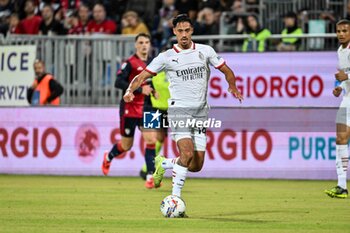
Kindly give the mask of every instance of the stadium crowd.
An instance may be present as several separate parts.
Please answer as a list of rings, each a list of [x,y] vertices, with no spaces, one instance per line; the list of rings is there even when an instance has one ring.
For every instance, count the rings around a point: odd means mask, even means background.
[[[48,35],[77,35],[110,34],[135,35],[139,33],[146,33],[152,35],[153,45],[161,49],[165,46],[172,35],[171,19],[177,14],[186,13],[194,21],[194,35],[213,35],[220,34],[220,18],[223,12],[230,12],[235,13],[236,17],[225,17],[225,22],[228,26],[227,34],[250,34],[257,42],[256,51],[263,51],[266,37],[271,34],[271,29],[263,26],[257,17],[261,14],[259,4],[261,0],[158,0],[154,1],[140,0],[27,0],[0,0],[0,34],[6,35],[13,34]],[[288,34],[293,33],[298,34],[302,33],[298,20],[305,14],[305,9],[301,9],[297,12],[290,12],[279,17],[284,23],[285,28],[280,33]],[[293,41],[289,40],[277,46],[277,50],[296,50],[298,45],[298,40]],[[319,18],[335,22],[338,18],[332,14],[320,12]],[[242,51],[252,51],[251,45],[247,39],[239,44],[243,44]],[[348,3],[348,12],[350,12],[350,3]]]

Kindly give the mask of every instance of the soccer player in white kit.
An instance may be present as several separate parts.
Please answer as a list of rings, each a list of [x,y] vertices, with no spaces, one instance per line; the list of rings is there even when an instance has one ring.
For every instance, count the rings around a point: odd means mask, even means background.
[[[336,122],[336,167],[338,178],[338,185],[335,187],[324,192],[331,197],[341,198],[345,198],[348,196],[347,183],[347,172],[349,156],[348,149],[348,141],[350,137],[350,67],[350,20],[340,20],[336,25],[336,32],[340,45],[338,52],[339,72],[335,74],[336,79],[342,83],[333,90],[333,96],[339,97],[343,90],[345,91],[340,107],[337,113]]]
[[[123,98],[127,102],[132,101],[134,97],[133,92],[148,78],[164,70],[169,81],[170,98],[169,101],[168,117],[169,121],[185,120],[180,117],[203,120],[207,119],[207,101],[208,81],[210,77],[210,73],[209,64],[220,70],[224,74],[229,86],[228,91],[241,101],[243,97],[236,87],[234,73],[225,63],[223,59],[217,55],[213,48],[207,45],[199,44],[194,43],[191,39],[193,31],[193,23],[187,15],[183,14],[176,16],[173,20],[173,32],[176,36],[177,42],[171,49],[161,53],[148,65],[144,71],[134,78]],[[175,126],[169,123],[171,128],[171,137],[176,141],[180,154],[179,158],[175,159],[166,159],[162,156],[156,157],[156,172],[153,174],[155,187],[159,187],[165,171],[165,169],[173,169],[173,185],[172,194],[180,197],[188,171],[197,172],[201,170],[203,165],[206,146],[206,138],[205,129],[201,128],[190,128]]]

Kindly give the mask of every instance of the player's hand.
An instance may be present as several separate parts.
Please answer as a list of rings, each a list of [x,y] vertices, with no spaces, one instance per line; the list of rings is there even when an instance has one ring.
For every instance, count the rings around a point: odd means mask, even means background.
[[[158,92],[154,90],[152,93],[155,99],[159,99],[159,93]]]
[[[236,87],[237,86],[231,86],[228,88],[228,92],[232,93],[236,99],[237,98],[241,103],[243,101],[243,97],[241,93],[240,93]]]
[[[335,74],[335,78],[339,81],[341,82],[347,80],[348,80],[348,75],[342,70],[339,71],[339,72]]]
[[[339,97],[340,93],[341,95],[342,89],[342,88],[338,86],[339,87],[335,87],[333,90],[333,94],[335,97]]]
[[[148,96],[153,92],[153,88],[149,85],[145,85],[143,86],[142,87],[142,94]]]
[[[135,97],[133,93],[129,90],[128,89],[123,97],[124,101],[127,103],[133,101],[134,97]]]

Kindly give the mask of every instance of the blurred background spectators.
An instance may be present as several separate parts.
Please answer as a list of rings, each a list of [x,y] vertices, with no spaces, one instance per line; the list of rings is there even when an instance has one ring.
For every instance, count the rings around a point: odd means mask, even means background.
[[[0,34],[6,35],[15,34],[69,35],[112,34],[128,35],[143,32],[149,33],[152,37],[153,45],[160,50],[167,46],[172,35],[172,27],[171,20],[175,15],[184,13],[188,14],[195,24],[195,35],[237,35],[248,34],[261,35],[260,29],[267,38],[269,33],[274,34],[331,33],[335,30],[334,23],[342,18],[350,18],[350,1],[344,0],[287,0],[283,1],[269,0],[157,0],[153,1],[145,0],[0,0]],[[298,50],[301,40],[284,40],[266,44],[266,41],[257,46],[257,51],[272,50]],[[223,43],[233,50],[255,51],[249,47],[249,40],[237,40]],[[256,24],[257,28],[251,28],[250,23]]]

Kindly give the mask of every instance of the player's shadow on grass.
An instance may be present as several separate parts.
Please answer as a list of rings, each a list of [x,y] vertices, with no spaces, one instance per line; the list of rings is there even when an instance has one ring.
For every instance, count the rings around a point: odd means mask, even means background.
[[[198,217],[198,219],[213,221],[224,222],[236,222],[255,223],[268,223],[275,222],[277,221],[267,220],[262,220],[263,217],[259,217],[259,219],[251,219],[253,218],[246,219],[238,218],[241,216],[246,216],[250,215],[254,216],[255,215],[265,214],[278,213],[284,213],[289,211],[285,211],[277,210],[275,211],[271,210],[269,211],[243,211],[227,213],[221,213],[214,216],[208,216]]]

